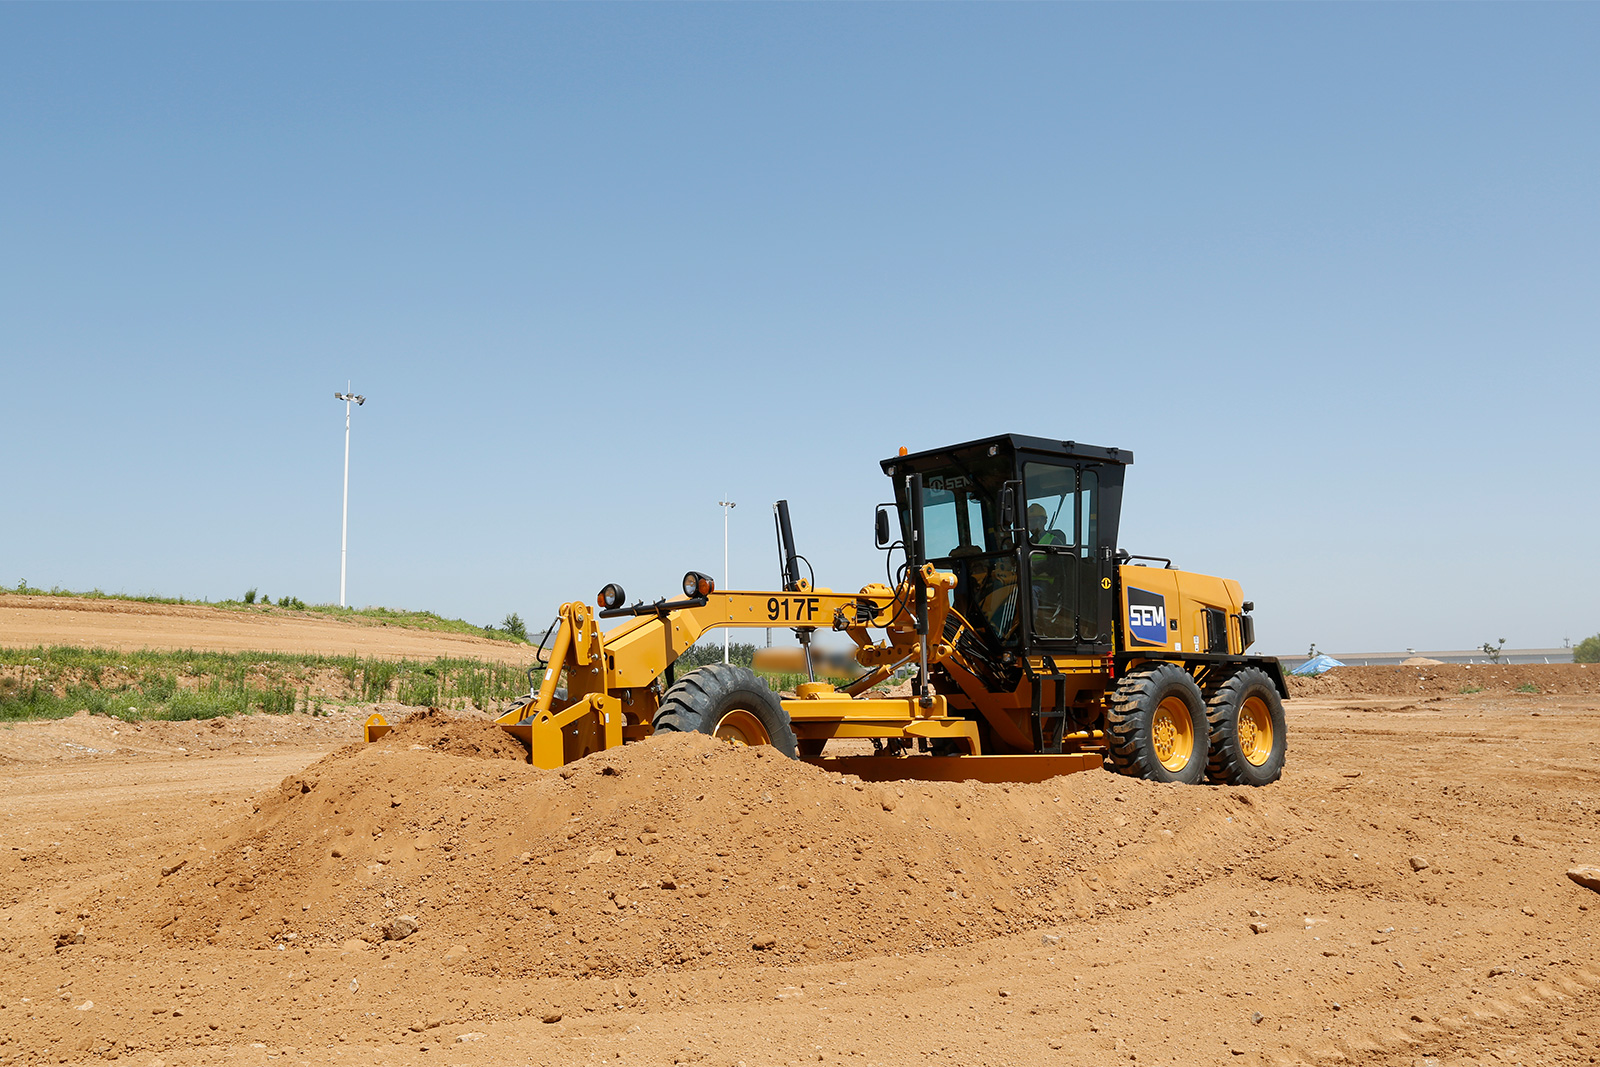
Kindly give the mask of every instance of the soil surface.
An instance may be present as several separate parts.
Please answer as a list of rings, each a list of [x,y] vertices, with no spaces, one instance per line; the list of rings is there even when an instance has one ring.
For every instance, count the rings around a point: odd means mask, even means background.
[[[0,594],[0,645],[11,647],[62,645],[130,650],[259,651],[430,660],[440,656],[522,665],[534,662],[534,649],[528,644],[387,625],[358,617],[340,618],[298,612],[230,610],[200,605],[170,605],[118,600]]]
[[[1314,677],[1288,676],[1289,692],[1296,697],[1338,696],[1347,695],[1416,697],[1424,700],[1449,695],[1470,695],[1481,692],[1499,694],[1533,695],[1540,694],[1600,694],[1600,665],[1578,664],[1529,665],[1449,664],[1341,667]]]
[[[1290,764],[1281,782],[1263,789],[1161,786],[1093,771],[1035,785],[873,784],[691,735],[660,738],[550,772],[528,767],[516,742],[484,721],[382,708],[398,728],[377,745],[354,744],[365,711],[133,725],[89,715],[0,730],[0,1063],[184,1064],[500,1063],[909,1064],[1309,1063],[1588,1064],[1600,1053],[1600,894],[1566,877],[1569,867],[1600,865],[1600,701],[1577,668],[1518,667],[1508,686],[1471,694],[1378,676],[1379,696],[1345,690],[1337,674],[1313,683],[1334,692],[1290,702]]]

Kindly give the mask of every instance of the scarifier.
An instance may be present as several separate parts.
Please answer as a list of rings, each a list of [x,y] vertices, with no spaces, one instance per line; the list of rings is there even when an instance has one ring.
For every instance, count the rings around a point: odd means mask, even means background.
[[[883,460],[896,498],[875,513],[876,545],[903,562],[890,581],[839,594],[802,575],[786,501],[774,506],[784,581],[780,590],[717,590],[710,576],[692,570],[683,577],[682,598],[628,605],[620,585],[604,586],[596,610],[581,602],[565,603],[541,647],[550,650],[543,680],[496,721],[527,744],[533,764],[550,768],[663,731],[698,731],[744,745],[771,745],[786,755],[868,779],[1035,781],[1104,765],[1119,773],[1162,782],[1264,785],[1279,778],[1285,759],[1284,675],[1276,658],[1250,655],[1255,623],[1237,582],[1176,569],[1167,558],[1131,555],[1116,545],[1124,474],[1133,457],[1126,450],[1009,434]],[[719,627],[792,628],[798,637],[797,663],[809,678],[783,699],[752,669],[715,663],[676,677],[674,663],[706,632]],[[821,627],[850,636],[863,675],[841,686],[818,679],[811,637]],[[913,670],[910,696],[889,697],[871,692],[906,668]],[[828,741],[868,739],[875,754],[828,755]],[[380,714],[365,727],[369,741],[390,729]],[[627,620],[603,632],[601,620]]]

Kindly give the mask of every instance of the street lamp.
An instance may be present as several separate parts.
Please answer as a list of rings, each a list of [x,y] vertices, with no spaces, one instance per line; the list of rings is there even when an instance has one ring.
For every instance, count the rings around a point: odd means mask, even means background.
[[[729,500],[723,500],[718,502],[724,513],[724,589],[729,588],[728,547],[728,515],[730,510],[736,507],[736,503]],[[724,626],[724,664],[729,664],[729,649],[730,629]]]
[[[347,381],[347,392],[335,394],[336,398],[346,403],[346,412],[344,468],[343,514],[341,545],[340,592],[340,608],[346,607],[346,567],[348,520],[348,486],[351,401],[358,405],[364,405],[365,397],[348,391],[350,386]]]

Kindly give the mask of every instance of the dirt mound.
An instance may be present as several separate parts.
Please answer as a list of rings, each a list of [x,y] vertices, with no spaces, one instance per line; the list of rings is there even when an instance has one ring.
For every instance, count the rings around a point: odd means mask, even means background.
[[[1314,677],[1289,676],[1290,695],[1311,697],[1355,695],[1379,696],[1452,695],[1477,692],[1547,694],[1600,694],[1600,669],[1581,664],[1439,664],[1408,666],[1343,666]]]
[[[393,729],[377,743],[386,749],[424,749],[445,754],[470,758],[528,761],[528,749],[515,737],[488,720],[455,716],[436,707],[416,710],[394,725]]]
[[[1218,864],[1245,860],[1270,848],[1273,800],[1260,790],[1189,790],[1089,772],[1036,785],[868,784],[777,756],[769,748],[738,749],[698,735],[671,735],[593,756],[553,773],[510,761],[469,759],[412,745],[429,730],[455,744],[466,726],[425,715],[374,746],[351,746],[292,777],[216,851],[197,857],[170,878],[145,914],[172,939],[240,947],[323,947],[380,942],[395,916],[414,916],[419,930],[390,945],[481,975],[635,975],[661,967],[810,961],[927,950],[1102,913],[1193,886]]]

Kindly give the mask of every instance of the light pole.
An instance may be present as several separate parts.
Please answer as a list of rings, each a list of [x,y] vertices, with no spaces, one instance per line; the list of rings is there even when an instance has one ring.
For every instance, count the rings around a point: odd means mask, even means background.
[[[356,405],[364,405],[364,396],[354,394],[348,391],[350,386],[347,381],[347,392],[335,394],[336,398],[346,403],[346,414],[344,466],[343,514],[341,541],[340,602],[341,609],[346,606],[346,567],[348,520],[348,492],[349,450],[352,400]]]
[[[718,502],[724,513],[724,589],[728,587],[729,580],[728,555],[728,516],[731,509],[736,507],[736,503],[729,500],[723,500]],[[729,663],[729,645],[730,633],[729,628],[724,626],[724,664]]]

